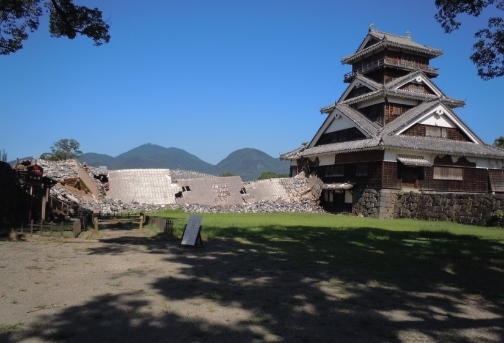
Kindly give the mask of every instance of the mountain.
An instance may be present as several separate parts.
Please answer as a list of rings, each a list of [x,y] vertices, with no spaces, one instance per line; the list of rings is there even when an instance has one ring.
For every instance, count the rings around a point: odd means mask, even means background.
[[[217,164],[217,170],[220,175],[227,172],[231,172],[232,174],[239,175],[245,181],[256,180],[264,172],[273,172],[279,174],[287,174],[289,171],[289,162],[276,159],[259,150],[250,148],[244,148],[233,152]]]
[[[184,150],[176,148],[165,148],[161,146],[153,144],[145,144],[114,157],[105,154],[91,153],[87,153],[82,155],[78,160],[86,163],[91,166],[107,166],[109,170],[128,169],[139,169],[162,168],[190,170],[209,174],[218,175],[229,172],[235,175],[239,175],[245,181],[257,180],[261,173],[269,171],[279,174],[286,174],[289,170],[289,162],[276,159],[261,151],[256,149],[247,148],[234,151],[216,165],[212,165],[189,153]]]
[[[105,154],[91,153],[86,153],[81,156],[81,157],[77,159],[81,162],[86,162],[88,165],[97,167],[100,166],[109,166],[115,163],[115,158],[111,156]]]

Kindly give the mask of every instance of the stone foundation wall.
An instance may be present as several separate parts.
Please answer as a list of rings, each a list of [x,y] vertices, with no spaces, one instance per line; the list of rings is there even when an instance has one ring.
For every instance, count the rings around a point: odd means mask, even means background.
[[[504,226],[504,218],[498,218],[494,215],[497,210],[504,211],[504,194],[474,194],[454,193],[436,194],[414,193],[400,194],[394,208],[394,218],[411,218],[435,221],[452,221],[464,224],[483,226]]]
[[[353,214],[367,217],[384,218],[409,218],[433,221],[452,221],[464,224],[483,226],[499,226],[504,227],[504,218],[498,218],[496,211],[504,211],[504,194],[478,194],[456,193],[417,193],[411,192],[405,193],[395,190],[385,190],[366,189],[354,191],[354,197]]]
[[[354,191],[353,200],[354,204],[352,208],[352,214],[368,217],[373,217],[383,219],[389,219],[394,217],[394,210],[398,197],[398,191],[384,189],[380,190],[370,189],[366,189],[362,190],[358,190]]]

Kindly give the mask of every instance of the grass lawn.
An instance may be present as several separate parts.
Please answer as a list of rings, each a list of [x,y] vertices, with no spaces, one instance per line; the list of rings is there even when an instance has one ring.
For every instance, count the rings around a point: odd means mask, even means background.
[[[252,238],[285,239],[305,241],[309,239],[314,239],[318,236],[331,236],[336,237],[341,236],[343,230],[346,236],[356,230],[384,230],[394,232],[405,232],[420,233],[424,236],[432,233],[437,236],[466,235],[476,236],[481,239],[490,239],[504,242],[504,229],[491,227],[478,227],[443,221],[433,222],[409,219],[383,220],[371,218],[363,218],[345,215],[301,213],[260,213],[255,214],[247,213],[242,214],[230,213],[203,214],[202,231],[203,238]],[[185,224],[190,214],[182,211],[169,211],[156,212],[156,216],[174,220],[174,234],[181,235]]]
[[[263,214],[203,214],[202,239],[232,239],[245,244],[249,248],[258,250],[265,257],[275,256],[275,263],[281,260],[281,268],[291,268],[315,270],[329,274],[337,270],[355,281],[381,280],[399,285],[409,284],[419,277],[425,285],[436,289],[440,285],[456,286],[475,293],[504,298],[504,291],[501,287],[504,282],[504,228],[470,226],[449,222],[432,222],[406,219],[394,220],[383,220],[342,215],[297,213],[267,213]],[[179,211],[164,211],[158,215],[174,220],[174,233],[180,236],[189,214]]]

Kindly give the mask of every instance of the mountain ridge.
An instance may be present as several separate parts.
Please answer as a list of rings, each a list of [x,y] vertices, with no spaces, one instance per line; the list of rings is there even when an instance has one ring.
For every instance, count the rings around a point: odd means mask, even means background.
[[[231,173],[235,175],[239,175],[244,181],[256,180],[263,172],[273,172],[279,174],[287,174],[289,170],[289,162],[274,158],[260,150],[251,148],[243,148],[232,152],[225,158],[215,165],[206,162],[182,149],[172,147],[167,148],[154,144],[147,143],[120,154],[115,157],[109,155],[90,152],[84,154],[77,159],[81,162],[85,162],[91,166],[107,166],[109,170],[132,169],[144,169],[161,168],[190,170],[207,174],[220,175],[224,173]]]

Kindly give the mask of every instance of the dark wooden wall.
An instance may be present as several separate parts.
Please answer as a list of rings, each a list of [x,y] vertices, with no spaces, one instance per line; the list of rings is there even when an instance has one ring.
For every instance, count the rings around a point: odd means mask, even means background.
[[[332,177],[325,177],[325,170],[327,166],[319,166],[317,169],[317,175],[321,178],[324,183],[344,183],[348,182],[352,183],[358,188],[381,188],[381,184],[382,162],[368,162],[363,164],[367,165],[366,166],[367,176],[357,176],[356,173],[357,166],[359,163],[344,163],[344,176]]]
[[[371,150],[369,151],[365,151],[349,153],[339,154],[335,155],[335,164],[350,163],[357,163],[368,162],[383,161],[384,157],[384,150]]]
[[[458,191],[471,192],[487,192],[489,188],[488,181],[488,169],[467,168],[463,168],[463,181],[449,180],[433,180],[434,167],[429,168],[424,168],[425,176],[424,180],[419,180],[419,189],[424,190],[449,191],[453,191],[460,192]]]
[[[373,91],[367,87],[363,86],[361,87],[360,87],[352,89],[348,95],[346,99],[350,99],[370,92]]]
[[[391,122],[396,119],[410,109],[414,107],[415,106],[401,104],[389,103],[385,103],[385,119],[385,125]]]
[[[401,179],[399,179],[398,174],[398,170],[397,163],[395,162],[391,162],[385,161],[383,162],[383,166],[382,187],[385,188],[396,189],[400,189],[401,187]]]
[[[332,132],[321,135],[315,146],[323,145],[328,144],[340,142],[351,141],[362,139],[365,139],[366,137],[361,131],[354,127],[355,128],[350,128],[342,130]]]
[[[469,142],[471,141],[467,135],[463,131],[458,128],[446,128],[447,132],[447,136],[446,139]],[[420,124],[416,124],[411,127],[402,133],[402,135],[410,136],[414,136],[425,137],[426,135],[426,125]]]
[[[381,125],[385,125],[391,122],[415,106],[400,104],[383,102],[369,106],[360,108],[353,107],[364,115],[370,120],[378,123]]]

